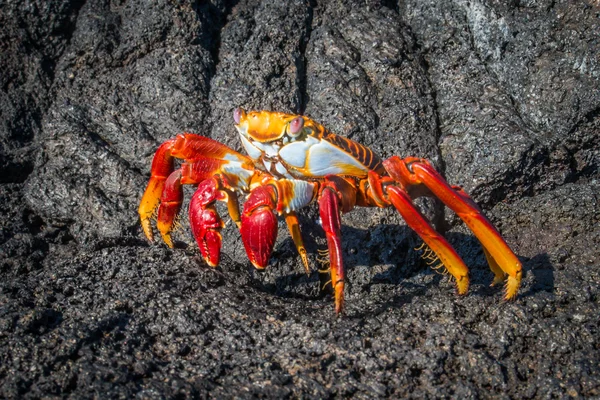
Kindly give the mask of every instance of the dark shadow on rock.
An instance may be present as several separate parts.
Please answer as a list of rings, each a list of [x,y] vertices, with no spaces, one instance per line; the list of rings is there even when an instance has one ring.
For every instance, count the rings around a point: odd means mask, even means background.
[[[24,318],[19,322],[24,325],[25,331],[33,334],[40,335],[53,330],[61,324],[63,320],[63,313],[59,311],[49,308],[40,311],[36,310],[28,318]]]
[[[408,226],[383,224],[371,229],[362,229],[346,226],[342,226],[343,253],[347,277],[347,285],[361,285],[359,289],[367,294],[377,285],[399,285],[406,289],[407,293],[392,298],[380,307],[398,307],[411,302],[413,297],[421,295],[427,291],[429,287],[440,285],[449,275],[433,269],[440,262],[423,259],[424,249],[417,250],[423,242]],[[257,271],[249,265],[251,284],[255,289],[271,294],[288,298],[311,299],[321,298],[332,293],[331,286],[326,284],[329,280],[329,275],[318,271],[319,265],[313,265],[310,275],[299,273],[286,274],[276,277],[274,282],[267,283],[260,277],[261,271]],[[481,245],[475,236],[451,231],[444,236],[461,257],[469,269],[470,285],[468,296],[496,296],[503,290],[501,285],[490,287],[494,275],[487,264]],[[524,277],[528,269],[533,269],[537,281],[543,282],[544,291],[554,288],[552,268],[545,253],[532,259],[524,262]],[[276,264],[295,264],[298,256],[291,237],[275,245]],[[351,276],[353,270],[359,266],[372,267],[376,265],[391,265],[387,270],[375,274],[365,282],[353,282]],[[313,223],[314,227],[303,229],[311,235],[305,235],[309,257],[314,260],[318,246],[314,234],[319,234],[320,227]],[[409,281],[419,274],[433,275],[426,285],[421,285]],[[315,286],[311,293],[300,293],[295,289],[304,285]],[[354,251],[349,243],[355,244],[358,240],[360,251]],[[529,292],[540,290],[539,285],[535,285]],[[535,265],[542,265],[544,269],[536,269]],[[381,236],[388,237],[383,241]]]
[[[547,253],[541,253],[531,258],[527,258],[523,260],[524,271],[529,271],[535,278],[533,283],[527,292],[523,292],[519,297],[528,297],[532,296],[536,293],[542,291],[553,293],[555,288],[555,278],[554,273],[555,269],[551,262]]]

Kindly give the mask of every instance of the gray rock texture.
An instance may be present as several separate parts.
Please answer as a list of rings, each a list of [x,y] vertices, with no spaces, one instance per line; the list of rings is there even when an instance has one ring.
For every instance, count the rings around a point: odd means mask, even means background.
[[[7,1],[0,6],[0,398],[387,398],[533,398],[600,397],[600,4],[596,1],[399,0],[394,1],[165,1]],[[200,133],[240,149],[230,116],[235,107],[303,113],[386,156],[425,156],[454,184],[461,184],[478,202],[525,265],[523,284],[517,301],[501,302],[501,289],[488,287],[492,277],[478,242],[459,219],[432,200],[418,203],[435,222],[471,268],[470,294],[458,298],[451,282],[426,266],[418,238],[391,209],[357,209],[343,216],[344,255],[348,273],[346,312],[337,318],[316,258],[325,241],[313,206],[300,217],[314,272],[307,277],[283,223],[271,263],[264,273],[251,269],[234,223],[224,229],[223,259],[218,270],[205,266],[193,242],[186,217],[175,235],[179,248],[147,243],[138,224],[137,207],[146,184],[153,153],[161,142],[183,131]]]

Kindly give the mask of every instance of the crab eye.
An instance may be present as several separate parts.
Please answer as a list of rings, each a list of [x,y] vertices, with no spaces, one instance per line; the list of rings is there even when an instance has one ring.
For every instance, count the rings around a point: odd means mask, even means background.
[[[240,107],[239,107],[235,109],[233,113],[233,117],[236,124],[239,124],[242,118],[245,117],[245,111]]]
[[[304,119],[300,116],[299,116],[295,118],[289,123],[289,134],[293,136],[297,136],[302,130],[304,123]]]

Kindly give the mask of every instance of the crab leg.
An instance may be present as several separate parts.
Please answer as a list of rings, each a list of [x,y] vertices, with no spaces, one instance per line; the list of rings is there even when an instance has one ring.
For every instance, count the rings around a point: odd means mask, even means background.
[[[506,276],[506,275],[502,269],[486,248],[482,246],[483,251],[489,266],[495,276],[491,286],[494,286],[503,282]],[[482,213],[481,209],[479,207],[469,195],[459,186],[452,186],[452,189],[456,191],[464,200],[479,212]]]
[[[140,217],[142,228],[146,237],[151,241],[153,240],[153,234],[150,221],[154,212],[160,201],[161,195],[167,178],[173,170],[174,160],[171,151],[178,138],[174,138],[163,143],[156,152],[153,159],[151,169],[151,177],[143,196],[138,211]]]
[[[149,240],[153,240],[153,234],[150,221],[161,200],[166,181],[174,169],[174,159],[177,158],[190,161],[182,165],[181,184],[195,184],[214,175],[222,168],[230,167],[243,173],[245,177],[252,174],[247,171],[252,169],[250,160],[226,146],[209,138],[189,133],[183,133],[165,142],[159,147],[154,156],[151,169],[151,177],[143,196],[138,211],[144,233]],[[170,233],[170,226],[162,226]],[[240,222],[238,217],[235,221]]]
[[[285,216],[285,220],[295,245],[297,249],[303,263],[306,273],[310,275],[310,269],[308,261],[307,253],[302,237],[301,233],[298,218],[295,212],[290,212]]]
[[[436,231],[415,206],[406,192],[400,188],[395,186],[389,186],[386,188],[389,199],[402,216],[410,228],[414,230],[435,253],[451,275],[456,279],[458,293],[462,295],[467,293],[469,284],[468,269],[460,257],[449,243]]]
[[[445,180],[426,160],[415,158],[400,159],[399,157],[391,157],[383,162],[384,166],[390,175],[405,187],[424,185],[438,198],[458,215],[472,231],[495,262],[489,265],[496,275],[496,265],[508,276],[505,294],[505,300],[515,297],[519,288],[522,275],[522,267],[520,262],[497,231],[489,221],[466,195],[453,189]]]
[[[330,260],[330,270],[332,286],[334,290],[335,308],[337,315],[342,311],[344,302],[344,289],[345,271],[342,258],[341,237],[341,221],[339,205],[339,201],[336,189],[326,183],[327,186],[323,187],[319,199],[319,209],[322,226],[326,235]]]

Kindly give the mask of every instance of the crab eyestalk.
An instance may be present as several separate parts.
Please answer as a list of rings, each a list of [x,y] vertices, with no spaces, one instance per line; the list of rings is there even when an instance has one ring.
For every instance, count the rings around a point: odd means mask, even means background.
[[[290,122],[287,129],[288,134],[294,137],[298,136],[302,131],[304,124],[304,119],[300,116],[299,116],[290,121]]]
[[[234,110],[233,115],[234,121],[236,125],[240,123],[241,120],[245,118],[246,114],[244,109],[240,107],[239,107]]]

